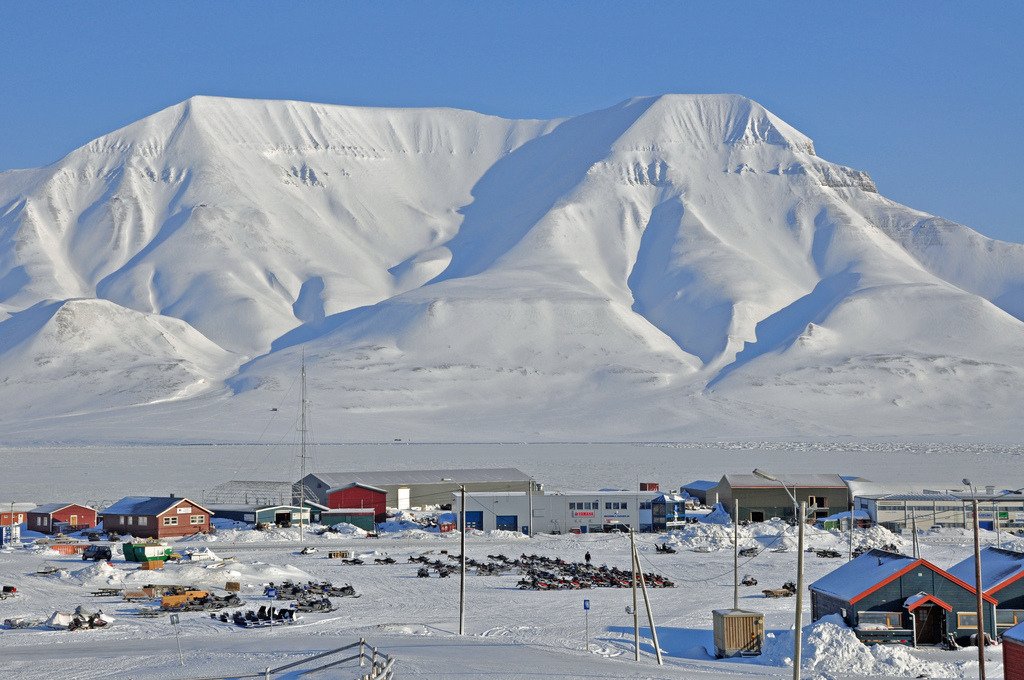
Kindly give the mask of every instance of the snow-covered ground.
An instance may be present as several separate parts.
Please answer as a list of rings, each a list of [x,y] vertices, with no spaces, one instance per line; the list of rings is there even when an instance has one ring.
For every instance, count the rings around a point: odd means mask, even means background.
[[[352,549],[357,555],[394,557],[398,564],[347,566],[328,558],[324,549],[310,555],[299,555],[300,543],[280,534],[263,535],[263,542],[252,541],[253,532],[225,532],[214,542],[184,541],[178,548],[209,546],[220,559],[169,565],[161,572],[142,572],[116,558],[112,568],[26,548],[0,553],[0,583],[18,585],[19,597],[0,602],[0,617],[46,615],[83,604],[115,616],[112,628],[92,631],[0,630],[0,655],[10,678],[99,678],[114,674],[135,678],[182,678],[257,672],[314,652],[341,646],[361,637],[398,658],[402,677],[435,678],[690,678],[789,677],[794,599],[765,599],[759,590],[794,579],[796,552],[761,552],[756,558],[742,558],[741,572],[759,579],[759,586],[741,589],[740,606],[764,612],[769,635],[764,656],[746,660],[714,660],[711,655],[711,609],[732,606],[731,526],[704,525],[663,536],[638,536],[643,567],[674,579],[678,587],[650,591],[666,666],[655,666],[649,634],[644,625],[641,662],[633,662],[629,590],[595,589],[583,591],[534,592],[516,589],[517,575],[467,577],[467,637],[457,636],[458,579],[417,578],[408,557],[426,553],[441,560],[458,551],[458,534],[390,534],[378,539],[354,538],[327,539],[332,547]],[[229,580],[241,580],[247,607],[268,603],[261,584],[286,578],[321,579],[353,584],[362,597],[335,599],[340,608],[328,614],[309,614],[298,625],[246,631],[199,613],[182,614],[179,632],[186,665],[179,668],[174,632],[167,618],[144,619],[134,616],[140,605],[88,594],[96,588],[174,582],[216,587]],[[867,649],[852,640],[850,632],[830,622],[805,629],[805,676],[810,678],[925,677],[976,677],[976,650]],[[468,538],[467,556],[538,554],[578,560],[589,550],[597,563],[628,567],[628,537],[616,534],[521,537],[476,532]],[[968,539],[958,533],[936,533],[923,536],[923,556],[943,567],[964,556]],[[790,545],[795,529],[772,523],[742,528],[741,545]],[[807,533],[810,546],[845,550],[845,536],[813,529]],[[809,582],[844,562],[807,555],[806,568]],[[584,651],[583,598],[590,599],[591,651]],[[675,555],[657,554],[653,543],[667,541],[681,548]],[[999,673],[1000,648],[991,648],[990,678]],[[899,539],[875,529],[866,537],[883,543]],[[44,564],[60,568],[56,575],[40,576],[35,573]],[[712,552],[695,552],[686,547],[712,545]]]

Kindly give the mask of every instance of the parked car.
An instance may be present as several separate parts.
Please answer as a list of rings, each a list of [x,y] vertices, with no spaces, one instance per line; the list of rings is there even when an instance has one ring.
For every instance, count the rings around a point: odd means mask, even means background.
[[[110,546],[92,545],[88,545],[82,554],[83,561],[93,560],[94,561],[108,561],[112,559],[112,551]]]

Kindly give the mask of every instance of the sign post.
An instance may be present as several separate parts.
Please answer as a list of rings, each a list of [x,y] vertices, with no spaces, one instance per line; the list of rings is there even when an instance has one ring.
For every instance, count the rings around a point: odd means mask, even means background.
[[[590,599],[583,599],[583,607],[585,614],[585,648],[588,653],[589,651],[589,621]]]
[[[180,619],[178,614],[170,614],[170,622],[174,628],[179,657],[179,662],[180,666],[184,666],[183,658],[178,629]]]

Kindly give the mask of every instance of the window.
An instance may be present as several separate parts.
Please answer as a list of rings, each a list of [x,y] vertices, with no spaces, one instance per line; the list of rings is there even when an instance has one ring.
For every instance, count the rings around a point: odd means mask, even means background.
[[[902,629],[902,612],[888,612],[864,611],[858,613],[858,626],[868,628]]]
[[[178,518],[175,516],[168,516],[163,518],[163,526],[178,526]]]
[[[614,504],[610,502],[606,502],[605,505],[605,509],[607,510],[611,510],[613,505]],[[618,504],[616,502],[615,506],[617,507]]]
[[[135,519],[131,516],[128,516],[127,519],[127,524],[131,525],[133,523],[133,519]]]
[[[569,505],[569,509],[571,510],[575,510],[576,508],[576,503],[574,502],[570,502]]]
[[[975,612],[957,612],[957,627],[963,629],[978,629],[977,616]]]
[[[625,510],[628,509],[628,505],[627,502],[622,502],[621,505],[621,509]]]
[[[195,525],[200,525],[205,523],[205,515],[199,514],[195,514],[190,517],[190,524]]]
[[[140,526],[146,526],[148,522],[148,518],[144,516],[141,516],[137,518],[137,524]]]
[[[997,620],[999,628],[1007,628],[1016,625],[1024,620],[1024,610],[1017,610],[1011,609],[1003,610],[999,609],[997,612]]]

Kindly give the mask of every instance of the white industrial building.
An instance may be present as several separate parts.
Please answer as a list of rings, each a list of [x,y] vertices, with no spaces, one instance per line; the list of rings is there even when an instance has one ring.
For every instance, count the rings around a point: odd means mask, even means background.
[[[572,531],[593,532],[634,529],[639,531],[648,529],[654,523],[651,502],[662,494],[656,491],[632,491],[618,489],[614,490],[584,491],[572,490],[536,493],[531,497],[525,492],[480,492],[466,493],[466,526],[483,530],[499,529],[526,532],[530,524],[530,504],[532,499],[532,533],[567,533]],[[460,512],[460,494],[453,495],[453,511]]]

